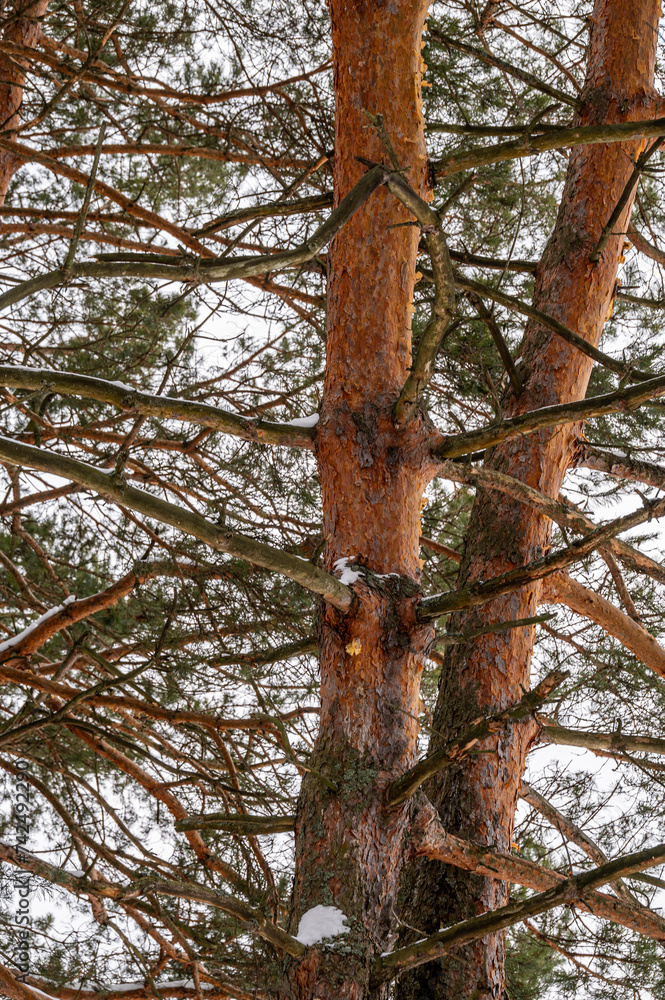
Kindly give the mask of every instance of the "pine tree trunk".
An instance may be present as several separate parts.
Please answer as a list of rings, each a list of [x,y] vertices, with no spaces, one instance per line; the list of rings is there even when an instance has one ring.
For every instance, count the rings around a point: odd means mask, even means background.
[[[384,188],[378,190],[335,240],[330,252],[326,376],[318,438],[318,459],[323,495],[326,568],[332,571],[340,558],[358,564],[364,573],[352,584],[357,596],[348,615],[323,607],[320,624],[321,720],[312,771],[304,781],[297,813],[295,882],[291,930],[295,934],[302,914],[316,905],[335,906],[348,917],[349,933],[332,948],[317,947],[289,970],[284,996],[328,1000],[367,997],[370,961],[396,939],[396,901],[404,839],[409,826],[410,808],[386,811],[383,800],[385,785],[414,761],[422,651],[431,631],[416,623],[420,571],[418,559],[421,497],[434,471],[430,455],[431,428],[426,418],[416,417],[398,432],[391,413],[408,372],[418,230],[402,224],[411,217]],[[420,95],[421,41],[425,9],[423,3],[401,0],[391,5],[331,0],[336,105],[335,198],[337,203],[367,170],[355,157],[389,164],[388,156],[367,114],[384,116],[387,131],[410,183],[423,196],[426,192],[426,157]]]
[[[17,56],[1,52],[0,57],[0,130],[5,131],[15,129],[19,123],[24,89],[26,61]],[[41,32],[41,22],[48,5],[48,0],[17,0],[2,35],[4,41],[20,46],[35,48]],[[12,153],[0,149],[0,205],[2,205],[13,176],[21,161]]]
[[[589,259],[631,173],[634,160],[644,146],[634,143],[573,148],[556,225],[538,269],[533,303],[597,345],[612,302],[623,235],[612,236],[598,264]],[[653,78],[660,0],[596,0],[591,22],[586,83],[578,123],[619,122],[653,117],[656,106]],[[531,728],[514,726],[481,748],[487,752],[465,761],[429,784],[427,791],[448,831],[510,852],[516,804]],[[445,737],[478,715],[494,712],[518,701],[529,680],[534,631],[525,628],[487,635],[463,646],[452,646],[444,664],[433,728]],[[541,556],[548,546],[548,522],[532,510],[501,495],[479,490],[472,512],[460,574],[460,585],[488,578]],[[424,862],[410,869],[405,877],[405,897],[413,894],[409,922],[425,933],[507,903],[509,885],[433,862]],[[504,935],[495,935],[459,951],[453,956],[422,967],[405,977],[398,989],[399,1000],[497,1000],[504,995]],[[524,392],[506,402],[506,416],[553,404],[584,398],[593,362],[548,330],[530,322],[521,348]],[[516,477],[555,498],[573,458],[579,425],[567,425],[495,448],[485,459],[489,467]],[[457,633],[489,623],[533,615],[541,598],[538,584],[510,594],[474,612],[457,615],[450,628]],[[630,217],[632,198],[614,231],[624,233]]]

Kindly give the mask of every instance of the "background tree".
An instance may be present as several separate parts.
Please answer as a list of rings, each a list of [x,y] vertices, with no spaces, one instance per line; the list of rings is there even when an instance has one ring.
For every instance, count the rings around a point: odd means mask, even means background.
[[[184,997],[498,997],[663,995],[660,819],[664,652],[658,641],[664,576],[655,524],[665,511],[658,453],[662,406],[660,134],[665,128],[655,81],[659,5],[653,0],[548,7],[500,2],[425,6],[232,4],[18,2],[3,9],[0,168],[3,262],[3,519],[0,762],[5,778],[0,987],[9,998]],[[27,872],[32,895],[31,934],[18,919]]]

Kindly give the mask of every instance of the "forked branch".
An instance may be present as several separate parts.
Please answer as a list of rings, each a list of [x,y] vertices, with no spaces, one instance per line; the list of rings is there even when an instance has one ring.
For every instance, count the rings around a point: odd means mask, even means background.
[[[452,835],[444,829],[438,815],[431,804],[426,800],[419,803],[415,821],[413,849],[417,855],[428,858],[491,878],[505,881],[538,891],[542,891],[562,884],[566,880],[564,875],[514,854],[502,852],[493,847],[471,842]],[[659,941],[665,941],[665,919],[651,910],[604,893],[596,891],[585,896],[584,903],[573,904],[597,916],[614,922]],[[640,876],[647,879],[651,876]]]
[[[442,460],[462,457],[499,444],[518,436],[530,434],[542,429],[576,421],[583,421],[608,414],[627,412],[665,393],[665,376],[661,375],[631,387],[617,390],[603,395],[546,407],[526,412],[505,420],[461,434],[442,436],[434,449],[435,455]]]
[[[585,514],[572,504],[555,500],[549,497],[520,480],[494,469],[447,460],[440,468],[438,475],[451,481],[502,492],[542,513],[561,527],[585,534],[597,527]],[[607,546],[617,557],[634,571],[646,574],[665,584],[665,567],[640,551],[619,539],[610,539]]]
[[[591,532],[584,538],[524,566],[507,572],[489,580],[473,584],[468,587],[424,599],[420,604],[419,616],[422,621],[428,621],[451,612],[482,605],[503,594],[536,580],[541,579],[582,559],[620,533],[646,521],[663,516],[665,512],[665,498],[646,505],[641,509],[623,517],[613,520]]]
[[[303,265],[313,259],[320,251],[349,220],[373,192],[386,181],[390,171],[380,165],[369,170],[351,190],[329,217],[304,244],[293,250],[264,255],[220,258],[202,256],[192,257],[184,263],[168,255],[134,254],[115,255],[115,260],[96,263],[75,264],[67,270],[61,268],[22,283],[0,295],[0,309],[15,304],[40,291],[56,287],[78,278],[135,277],[207,284],[216,282],[260,276]]]
[[[557,886],[535,895],[524,901],[515,902],[454,925],[422,941],[378,959],[373,969],[373,982],[377,985],[388,981],[398,974],[432,960],[447,953],[453,948],[507,928],[527,917],[542,913],[561,905],[568,905],[586,902],[588,895],[595,889],[607,883],[665,862],[665,843],[619,858],[591,870],[564,880]]]
[[[480,296],[487,297],[513,311],[529,317],[554,332],[570,344],[599,364],[633,382],[641,382],[653,379],[653,374],[639,371],[629,364],[615,359],[596,348],[582,337],[554,318],[525,302],[490,286],[467,277],[455,270],[455,282],[457,286]]]
[[[412,796],[422,784],[432,776],[466,756],[476,745],[502,729],[507,723],[521,721],[532,716],[534,712],[570,674],[556,670],[550,673],[531,691],[526,693],[516,705],[492,716],[478,721],[453,740],[449,741],[440,749],[426,757],[395,781],[388,785],[385,796],[387,804],[391,806],[398,806]]]

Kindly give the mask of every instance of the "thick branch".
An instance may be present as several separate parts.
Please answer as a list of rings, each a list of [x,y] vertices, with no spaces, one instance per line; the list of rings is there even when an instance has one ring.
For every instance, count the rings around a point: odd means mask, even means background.
[[[313,449],[313,428],[305,428],[263,420],[249,419],[214,406],[190,400],[151,394],[117,382],[111,382],[95,377],[40,368],[27,369],[20,366],[0,365],[0,384],[16,389],[40,390],[84,397],[111,404],[121,409],[135,411],[145,416],[154,416],[162,419],[186,421],[239,437],[245,440]]]
[[[596,526],[589,518],[574,506],[566,502],[554,500],[520,480],[501,472],[482,466],[477,467],[453,461],[446,461],[440,468],[438,475],[452,481],[503,492],[523,503],[527,504],[542,513],[560,526],[585,534],[591,530],[595,530]],[[607,548],[616,554],[619,559],[635,571],[644,573],[665,584],[665,567],[628,544],[619,539],[613,538],[607,542]]]
[[[576,465],[597,471],[603,472],[614,477],[641,482],[658,489],[663,489],[665,485],[665,468],[656,464],[624,455],[617,455],[612,452],[598,448],[584,441],[579,441],[578,446],[579,456],[576,460]]]
[[[300,199],[296,201],[250,206],[235,211],[219,217],[202,227],[193,231],[193,235],[199,237],[208,236],[228,228],[257,219],[288,216],[308,212],[318,211],[333,206],[333,192],[325,192],[324,193]]]
[[[628,227],[628,235],[634,246],[639,252],[660,264],[665,264],[665,251],[661,250],[650,243],[640,234],[632,223]]]
[[[506,724],[521,721],[532,716],[534,712],[556,688],[560,686],[570,674],[555,670],[546,676],[533,690],[529,692],[513,707],[482,720],[467,728],[460,736],[448,742],[439,750],[427,756],[398,779],[387,786],[385,798],[388,806],[398,806],[412,796],[423,783],[435,774],[466,756],[471,749],[481,742],[502,729]]]
[[[432,167],[438,179],[455,173],[499,162],[532,156],[546,151],[566,148],[574,146],[627,141],[632,139],[660,137],[665,129],[665,118],[649,121],[639,121],[615,124],[603,124],[587,126],[577,126],[548,131],[537,135],[529,135],[517,140],[451,154],[433,163]]]
[[[116,255],[114,260],[97,263],[84,263],[73,265],[69,270],[59,269],[21,283],[0,296],[0,309],[14,304],[40,291],[56,287],[73,279],[89,277],[136,277],[198,283],[204,284],[263,275],[301,266],[314,258],[318,253],[349,220],[373,192],[387,180],[388,172],[384,167],[376,166],[369,170],[346,196],[328,218],[303,245],[293,250],[264,255],[218,258],[202,256],[186,264],[176,264],[173,257],[158,254]],[[198,253],[204,249],[197,244]]]
[[[373,973],[373,982],[377,985],[393,978],[399,973],[444,955],[453,948],[507,928],[527,917],[542,913],[561,905],[585,903],[592,890],[617,879],[665,862],[665,843],[654,847],[625,856],[591,870],[564,880],[557,886],[537,894],[522,902],[515,902],[454,925],[420,942],[392,953],[377,960]]]
[[[506,135],[514,135],[523,137],[528,126],[524,125],[505,125],[501,126],[477,125],[464,125],[456,123],[436,122],[428,122],[425,127],[427,133],[436,134],[436,133],[474,136],[479,138],[492,137],[498,137]],[[564,125],[538,123],[528,134],[531,135],[560,130]]]
[[[582,421],[609,414],[627,412],[665,393],[665,376],[658,376],[638,385],[614,391],[603,395],[528,411],[513,418],[461,434],[443,436],[434,449],[435,455],[442,460],[461,457],[502,443],[512,438],[569,422]]]
[[[513,311],[529,317],[557,334],[566,341],[599,364],[623,376],[634,382],[653,380],[653,374],[639,371],[629,364],[610,357],[554,318],[525,302],[482,283],[469,278],[456,271],[455,282],[459,287],[478,295],[487,297]]]
[[[540,891],[559,885],[565,881],[564,875],[512,854],[505,854],[493,848],[467,841],[452,835],[443,828],[437,814],[431,805],[422,803],[419,807],[416,817],[414,850],[419,855],[491,878],[498,879]],[[643,907],[597,891],[586,896],[583,904],[573,904],[597,916],[614,922],[659,941],[665,941],[665,918]]]
[[[288,832],[293,832],[295,825],[295,815],[253,816],[242,814],[213,813],[205,815],[189,817],[185,820],[176,822],[175,829],[180,830],[215,829],[230,833],[250,836]]]
[[[544,582],[540,603],[549,604],[563,604],[578,614],[598,624],[603,630],[616,638],[642,662],[659,676],[665,678],[665,650],[644,627],[605,598],[584,586],[566,573],[557,573]]]
[[[539,717],[542,727],[539,734],[540,741],[544,743],[579,747],[592,750],[615,751],[619,753],[629,752],[650,753],[665,755],[665,739],[647,736],[625,734],[620,730],[613,733],[607,732],[589,732],[561,727],[549,719]]]
[[[665,512],[665,499],[661,499],[633,513],[612,521],[590,533],[586,537],[529,564],[507,572],[487,581],[475,583],[466,588],[427,598],[421,602],[419,616],[422,621],[427,621],[451,612],[482,605],[501,595],[535,580],[543,578],[580,560],[621,532],[653,518],[662,516]]]
[[[351,604],[352,592],[337,579],[305,560],[281,551],[273,547],[211,523],[199,515],[125,484],[119,476],[107,473],[81,462],[0,437],[0,459],[13,465],[29,467],[74,481],[93,490],[102,496],[200,539],[212,548],[286,576],[310,590],[321,595],[341,610],[346,611]]]

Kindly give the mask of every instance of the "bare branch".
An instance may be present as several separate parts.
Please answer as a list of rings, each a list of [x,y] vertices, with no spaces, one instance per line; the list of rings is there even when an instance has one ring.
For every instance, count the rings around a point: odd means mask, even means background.
[[[264,731],[275,728],[270,717],[265,715],[231,718],[220,717],[210,713],[191,711],[175,708],[165,708],[154,701],[110,694],[99,694],[92,691],[81,691],[61,682],[57,682],[24,668],[17,668],[8,663],[1,663],[0,668],[0,678],[19,686],[30,687],[61,699],[79,699],[83,697],[86,703],[95,707],[106,707],[112,710],[130,712],[138,716],[166,722],[171,725],[200,726],[214,732],[226,730],[245,730]],[[54,717],[46,717],[39,720],[39,725],[49,725],[54,721]],[[3,735],[11,736],[12,732]],[[118,681],[127,679],[120,677]]]
[[[251,441],[312,449],[314,444],[314,428],[306,428],[259,419],[249,419],[211,405],[190,400],[151,394],[117,382],[111,382],[95,377],[40,368],[28,369],[20,366],[0,365],[0,383],[16,389],[43,390],[92,399],[147,416],[190,422]]]
[[[529,692],[513,707],[477,722],[469,727],[459,736],[445,744],[442,748],[427,756],[398,779],[388,785],[385,796],[387,804],[391,806],[398,806],[411,797],[426,780],[459,760],[478,744],[503,728],[507,723],[520,721],[532,717],[534,712],[570,674],[556,670],[548,674],[533,690]]]
[[[378,959],[373,969],[373,981],[375,985],[388,981],[401,972],[415,967],[447,953],[452,948],[507,928],[527,917],[542,913],[559,906],[586,902],[591,891],[620,877],[658,865],[665,861],[665,843],[618,858],[599,867],[564,880],[557,886],[537,894],[522,902],[515,902],[454,925],[422,941]]]
[[[643,663],[659,676],[665,678],[665,650],[644,627],[605,598],[584,586],[566,573],[556,573],[544,583],[541,599],[542,604],[564,604],[576,613],[598,624],[603,630],[616,638]]]
[[[628,227],[628,236],[637,250],[639,252],[660,264],[665,264],[665,251],[661,250],[650,243],[640,234],[632,223]]]
[[[485,257],[458,250],[450,249],[449,251],[451,259],[456,262],[470,266],[512,272],[535,273],[538,265],[538,261],[532,261],[517,259],[502,259]]]
[[[509,378],[515,396],[519,396],[522,391],[522,383],[514,363],[512,356],[494,316],[487,308],[482,300],[471,292],[471,301],[491,335],[494,341]]]
[[[525,566],[507,572],[487,581],[475,583],[462,589],[424,599],[420,604],[419,614],[420,620],[427,621],[451,612],[482,605],[501,595],[535,580],[541,579],[580,560],[621,532],[665,513],[665,498],[649,504],[636,512],[614,520],[589,533],[585,538],[574,542],[565,548],[533,561]]]
[[[441,178],[458,172],[509,160],[528,157],[547,151],[591,144],[621,142],[641,138],[659,138],[665,129],[665,118],[649,121],[638,121],[609,125],[575,126],[549,131],[536,135],[527,135],[517,140],[451,154],[432,164],[436,177]]]
[[[638,385],[597,396],[529,411],[512,418],[462,434],[442,436],[433,453],[442,460],[461,457],[502,443],[515,437],[532,433],[542,429],[576,421],[582,421],[613,413],[625,413],[665,393],[665,376],[658,376]]]
[[[254,540],[228,529],[211,523],[199,515],[125,484],[119,477],[67,457],[44,451],[32,446],[20,444],[8,438],[0,437],[0,459],[14,465],[29,467],[74,481],[97,492],[99,495],[198,538],[217,551],[224,552],[283,575],[322,596],[343,611],[348,610],[352,599],[352,591],[337,579],[306,560],[281,551],[265,543]]]

